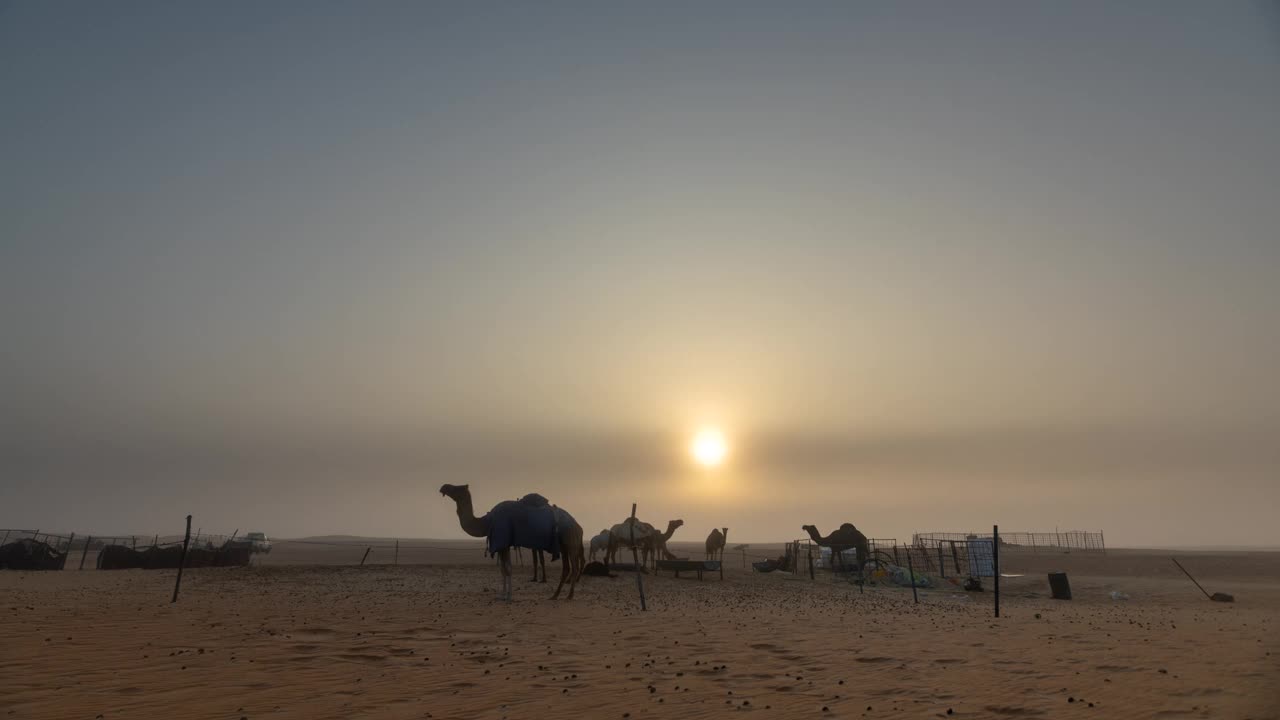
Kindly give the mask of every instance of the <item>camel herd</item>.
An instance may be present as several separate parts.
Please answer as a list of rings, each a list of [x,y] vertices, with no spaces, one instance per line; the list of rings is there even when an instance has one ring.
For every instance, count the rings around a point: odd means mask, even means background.
[[[498,558],[502,581],[501,599],[511,601],[511,549],[527,548],[533,551],[534,581],[538,580],[538,566],[543,566],[542,581],[545,582],[545,553],[550,553],[553,561],[562,558],[561,578],[552,599],[558,598],[565,583],[569,583],[568,599],[572,599],[576,585],[586,563],[588,549],[592,561],[602,552],[606,568],[615,560],[620,550],[631,550],[640,560],[640,570],[651,565],[656,569],[658,560],[678,560],[667,548],[667,542],[684,523],[681,519],[670,520],[664,533],[652,525],[631,517],[595,535],[584,548],[584,530],[568,512],[552,504],[541,495],[534,493],[517,500],[500,502],[482,517],[475,517],[469,486],[445,484],[440,489],[441,494],[455,501],[461,527],[469,536],[486,538],[486,551]],[[832,548],[837,556],[843,549],[857,549],[859,567],[865,562],[868,541],[853,525],[846,523],[824,539],[812,525],[803,526],[817,544]],[[712,529],[705,542],[705,559],[722,561],[729,528]]]

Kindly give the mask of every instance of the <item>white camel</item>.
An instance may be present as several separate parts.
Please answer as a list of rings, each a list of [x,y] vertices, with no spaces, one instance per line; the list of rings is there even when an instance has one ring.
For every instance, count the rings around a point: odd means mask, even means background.
[[[652,526],[633,517],[610,528],[605,564],[609,565],[613,562],[620,548],[634,549],[643,553],[643,559],[640,567],[643,568],[648,559],[652,545],[648,540],[657,532]]]

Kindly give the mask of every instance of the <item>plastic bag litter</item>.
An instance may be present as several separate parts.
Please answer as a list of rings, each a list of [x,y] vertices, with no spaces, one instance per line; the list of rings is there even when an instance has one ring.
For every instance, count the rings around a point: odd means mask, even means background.
[[[907,587],[912,586],[912,578],[914,574],[914,585],[918,588],[924,588],[931,587],[932,583],[928,577],[919,572],[911,573],[906,567],[890,565],[886,567],[887,575],[887,579],[897,585]]]

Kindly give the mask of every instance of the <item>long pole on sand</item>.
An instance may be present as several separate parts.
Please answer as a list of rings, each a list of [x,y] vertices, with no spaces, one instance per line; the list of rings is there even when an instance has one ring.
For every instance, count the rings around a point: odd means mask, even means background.
[[[635,526],[636,504],[633,503],[631,514],[630,532],[631,538],[631,544],[636,580],[642,611],[647,610],[646,601],[642,582],[641,573],[642,568],[639,562],[635,542]]]
[[[188,515],[186,518],[186,526],[184,538],[183,547],[171,603],[176,603],[178,599],[179,590],[191,535],[190,528],[192,516]]]
[[[907,548],[907,557],[910,580],[913,593],[913,601],[918,604],[918,595],[914,575],[911,548]]]
[[[994,617],[1000,618],[1000,587],[999,542],[998,525],[993,525],[992,551],[993,555],[994,593]]]

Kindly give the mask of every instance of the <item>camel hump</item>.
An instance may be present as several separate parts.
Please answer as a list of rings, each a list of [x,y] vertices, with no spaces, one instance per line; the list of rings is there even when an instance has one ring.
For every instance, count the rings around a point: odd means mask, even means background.
[[[519,501],[522,504],[538,507],[542,507],[550,505],[549,501],[543,496],[537,493],[531,493],[522,497]]]

